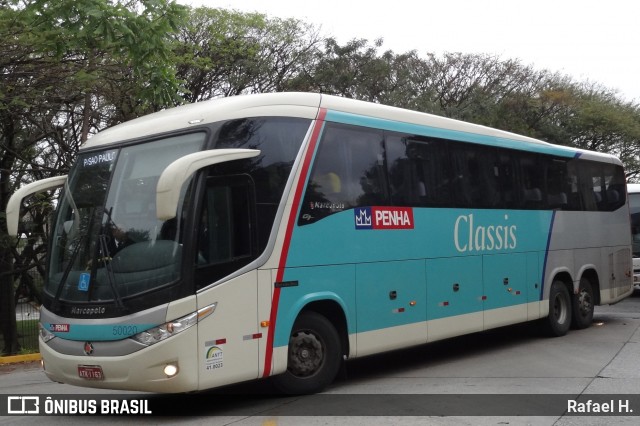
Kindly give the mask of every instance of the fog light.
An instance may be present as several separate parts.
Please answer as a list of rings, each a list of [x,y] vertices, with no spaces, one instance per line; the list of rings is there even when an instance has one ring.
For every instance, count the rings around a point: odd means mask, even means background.
[[[164,367],[164,373],[168,378],[175,376],[178,372],[178,367],[177,365],[169,364]]]
[[[44,371],[45,369],[45,364],[43,359],[40,360],[41,367]]]

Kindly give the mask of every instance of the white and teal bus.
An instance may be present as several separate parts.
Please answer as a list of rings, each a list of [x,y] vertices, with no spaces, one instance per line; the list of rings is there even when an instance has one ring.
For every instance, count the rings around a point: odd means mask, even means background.
[[[616,303],[633,292],[629,211],[623,167],[615,156],[555,145],[491,128],[391,107],[320,94],[280,93],[231,97],[169,109],[121,124],[93,136],[81,149],[70,174],[34,183],[18,190],[7,209],[10,232],[17,235],[20,202],[27,194],[63,185],[51,236],[41,321],[40,349],[46,374],[53,380],[80,386],[160,392],[186,392],[272,376],[275,384],[287,393],[314,393],[331,384],[344,360],[537,319],[556,337],[591,324],[595,305]]]

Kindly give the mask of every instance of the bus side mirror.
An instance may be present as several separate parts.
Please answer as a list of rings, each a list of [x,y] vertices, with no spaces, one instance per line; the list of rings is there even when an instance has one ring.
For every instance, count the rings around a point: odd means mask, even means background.
[[[187,181],[196,171],[211,165],[230,161],[255,157],[260,154],[260,150],[250,149],[215,149],[195,153],[187,155],[176,160],[167,166],[160,175],[157,185],[156,192],[156,215],[158,219],[166,221],[175,217],[182,187],[185,181]]]
[[[6,212],[7,230],[9,235],[14,236],[18,236],[18,228],[20,211],[20,207],[23,199],[29,195],[64,185],[68,175],[63,175],[40,180],[21,187],[11,196],[8,202]]]

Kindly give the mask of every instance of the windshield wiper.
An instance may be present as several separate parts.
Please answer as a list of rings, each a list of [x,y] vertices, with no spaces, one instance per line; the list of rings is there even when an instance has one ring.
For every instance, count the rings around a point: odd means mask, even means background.
[[[76,246],[71,254],[67,265],[59,282],[52,304],[52,310],[54,311],[58,309],[59,300],[61,296],[63,288],[67,283],[67,279],[72,269],[83,242],[83,241],[87,235],[86,233],[77,238]]]
[[[107,273],[106,274],[110,287],[113,293],[115,303],[117,308],[124,311],[125,309],[124,305],[117,289],[117,285],[115,283],[115,278],[111,264],[108,257],[108,249],[105,234],[101,233],[99,236],[100,249],[103,254],[101,259],[103,263]]]

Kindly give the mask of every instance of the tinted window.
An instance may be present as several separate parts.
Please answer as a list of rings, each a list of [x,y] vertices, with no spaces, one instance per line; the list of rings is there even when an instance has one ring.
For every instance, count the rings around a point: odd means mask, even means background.
[[[256,257],[255,240],[255,231],[252,225],[255,221],[255,200],[254,183],[249,175],[238,175],[226,177],[213,177],[208,179],[202,209],[198,226],[197,249],[197,255],[196,262],[199,267],[196,273],[196,286],[201,287],[210,284],[251,262]]]
[[[625,205],[624,175],[622,167],[606,163],[554,156],[484,145],[328,123],[316,155],[299,220],[300,225],[312,223],[333,213],[358,206],[390,205],[399,206],[492,209],[536,209],[610,211]]]
[[[360,206],[383,205],[388,203],[387,190],[385,157],[382,131],[328,123],[322,136],[301,210],[300,224],[312,223],[334,212]]]
[[[542,170],[545,177],[546,187],[544,193],[544,198],[547,208],[559,210],[568,210],[572,209],[577,210],[581,210],[579,198],[575,199],[578,192],[577,174],[572,161],[562,158],[555,158],[545,157]]]
[[[499,171],[496,153],[495,149],[468,144],[459,144],[453,143],[451,147],[451,156],[454,166],[454,187],[456,199],[456,205],[460,207],[497,208],[502,207],[502,197],[500,192]]]
[[[386,147],[391,203],[398,206],[447,206],[452,204],[452,174],[448,157],[447,144],[442,140],[405,135],[393,134],[388,134],[386,138]]]
[[[310,125],[309,119],[269,117],[234,120],[224,123],[216,138],[215,148],[240,148],[257,149],[261,151],[259,156],[250,159],[234,161],[213,166],[210,170],[210,176],[218,176],[248,174],[255,184],[257,232],[258,244],[260,252],[265,248],[272,228],[276,213],[294,162]]]
[[[580,178],[580,190],[585,210],[596,211],[612,211],[617,209],[624,205],[626,201],[626,193],[624,172],[622,168],[611,164],[588,161],[579,162]]]

